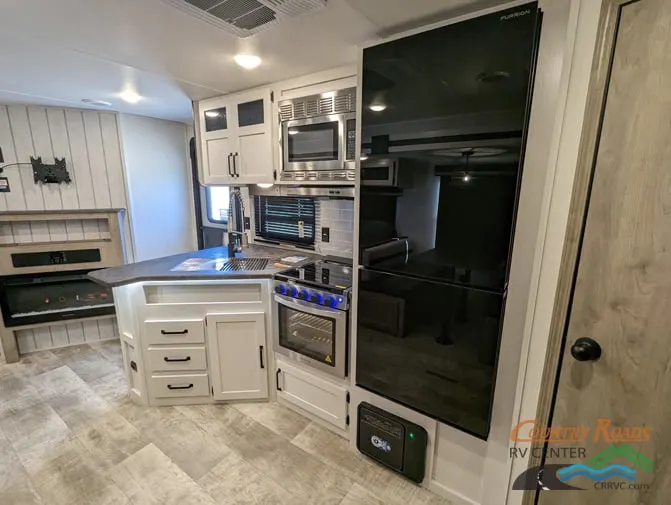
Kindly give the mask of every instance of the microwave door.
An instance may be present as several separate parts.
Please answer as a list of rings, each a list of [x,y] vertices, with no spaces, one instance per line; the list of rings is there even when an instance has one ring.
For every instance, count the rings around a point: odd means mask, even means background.
[[[286,122],[283,126],[284,170],[295,171],[337,170],[342,168],[341,150],[342,124],[338,119],[330,120],[323,118],[309,118],[311,119],[298,120]]]

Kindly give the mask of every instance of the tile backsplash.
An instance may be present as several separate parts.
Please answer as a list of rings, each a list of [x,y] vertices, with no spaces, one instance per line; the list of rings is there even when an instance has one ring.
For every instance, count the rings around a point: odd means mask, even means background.
[[[354,205],[354,200],[333,200],[321,198],[317,200],[316,225],[316,236],[315,247],[317,252],[323,255],[333,255],[343,257],[352,258],[353,254]],[[329,242],[322,242],[322,228],[329,227]]]

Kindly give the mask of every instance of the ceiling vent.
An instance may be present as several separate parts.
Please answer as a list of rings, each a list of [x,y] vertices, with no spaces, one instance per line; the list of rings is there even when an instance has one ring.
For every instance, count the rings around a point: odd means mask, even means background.
[[[246,37],[280,23],[284,19],[295,17],[311,11],[320,9],[326,6],[327,0],[172,0],[162,0],[165,2],[187,13],[239,37]]]

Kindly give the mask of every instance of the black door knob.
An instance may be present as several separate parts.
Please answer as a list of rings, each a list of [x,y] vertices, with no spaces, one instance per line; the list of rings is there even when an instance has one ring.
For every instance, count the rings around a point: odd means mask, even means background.
[[[575,341],[571,348],[571,356],[578,361],[595,361],[600,358],[602,351],[600,345],[594,339],[587,337],[581,337]]]

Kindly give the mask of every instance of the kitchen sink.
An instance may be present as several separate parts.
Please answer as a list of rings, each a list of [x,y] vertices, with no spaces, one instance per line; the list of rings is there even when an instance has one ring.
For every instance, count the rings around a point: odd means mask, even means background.
[[[229,258],[220,269],[220,271],[228,272],[239,271],[258,271],[265,270],[269,262],[269,258]]]

